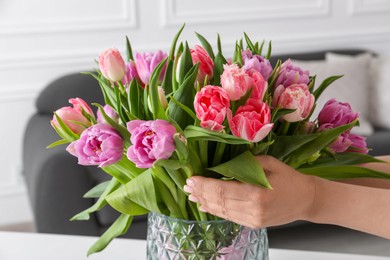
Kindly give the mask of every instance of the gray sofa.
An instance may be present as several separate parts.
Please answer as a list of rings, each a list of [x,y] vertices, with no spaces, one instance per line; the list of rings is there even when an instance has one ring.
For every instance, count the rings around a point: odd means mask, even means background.
[[[68,154],[63,147],[48,149],[44,148],[52,142],[59,139],[49,122],[52,118],[52,113],[59,108],[68,105],[68,98],[81,97],[89,103],[94,102],[102,104],[103,100],[97,81],[90,76],[74,73],[60,78],[50,83],[40,94],[36,101],[36,111],[29,121],[26,128],[23,145],[23,170],[34,215],[37,232],[86,235],[100,235],[115,220],[118,215],[115,211],[107,207],[100,212],[92,215],[90,221],[68,221],[72,216],[90,206],[95,202],[91,199],[83,199],[82,195],[95,185],[107,179],[107,175],[96,167],[87,167],[78,165],[76,158]],[[270,246],[278,248],[290,248],[316,250],[325,246],[327,251],[347,252],[349,247],[339,241],[343,234],[347,234],[345,239],[352,239],[358,237],[365,241],[370,240],[372,244],[377,246],[373,250],[365,251],[357,245],[348,251],[353,253],[376,253],[374,251],[384,252],[384,250],[376,250],[378,245],[389,246],[389,242],[368,235],[331,226],[308,224],[299,225],[288,225],[283,227],[269,229]],[[366,139],[373,155],[390,154],[390,129],[376,129],[375,133]],[[146,216],[135,219],[126,237],[144,239],[146,235]],[[282,55],[273,57],[272,64],[279,58],[283,59],[290,58],[304,60],[317,60],[324,59],[325,52],[313,52],[286,56]],[[335,52],[347,54],[358,54],[363,50],[341,50]],[[324,233],[331,237],[325,240]]]

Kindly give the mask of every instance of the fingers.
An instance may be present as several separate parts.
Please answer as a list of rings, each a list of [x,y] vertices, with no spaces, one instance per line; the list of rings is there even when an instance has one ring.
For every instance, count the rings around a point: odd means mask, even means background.
[[[225,181],[211,178],[207,178],[198,176],[194,176],[187,180],[187,184],[185,187],[186,191],[199,198],[203,198],[207,200],[221,200],[222,198],[227,199],[232,199],[241,201],[246,199],[246,195],[249,195],[252,185],[238,182],[236,181]]]
[[[240,224],[248,227],[255,228],[260,227],[258,221],[258,210],[254,209],[259,206],[259,197],[263,191],[263,189],[254,185],[233,181],[226,181],[196,176],[187,180],[187,184],[184,188],[185,191],[190,193],[189,200],[199,203],[201,205],[200,210]]]

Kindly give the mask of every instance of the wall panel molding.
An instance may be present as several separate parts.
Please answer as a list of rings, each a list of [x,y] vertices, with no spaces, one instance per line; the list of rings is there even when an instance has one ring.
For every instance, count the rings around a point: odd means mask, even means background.
[[[31,85],[27,88],[25,87],[11,86],[7,89],[0,89],[0,102],[3,103],[15,102],[26,101],[33,101],[38,96],[40,89],[42,85],[40,84],[33,84],[35,85]]]
[[[136,29],[138,25],[138,7],[137,0],[120,0],[123,13],[119,14],[112,14],[106,13],[106,16],[92,17],[88,17],[88,15],[83,15],[78,18],[60,19],[56,21],[52,21],[51,19],[37,21],[25,20],[21,19],[16,22],[4,23],[3,25],[0,20],[0,35],[15,35],[38,34],[46,34],[70,32],[101,31],[123,29]]]
[[[72,52],[70,53],[58,51],[57,53],[47,54],[40,54],[26,55],[22,57],[15,56],[11,58],[4,58],[0,60],[0,71],[7,71],[16,69],[31,68],[35,68],[56,67],[68,65],[81,65],[91,66],[95,65],[94,60],[98,57],[99,51],[94,52],[89,50],[85,52]]]
[[[353,16],[358,15],[366,14],[385,13],[389,13],[390,11],[390,1],[386,0],[349,0],[349,15]]]
[[[9,71],[34,68],[41,69],[68,67],[91,69],[97,66],[96,65],[93,60],[96,59],[98,51],[76,52],[68,53],[60,52],[51,54],[41,55],[35,55],[20,57],[14,57],[0,60],[0,73]],[[298,44],[306,46],[313,42],[317,43],[318,41],[333,42],[340,42],[351,41],[366,42],[370,43],[381,39],[390,37],[390,28],[383,27],[374,29],[341,31],[323,31],[319,33],[284,35],[277,35],[271,39],[265,39],[266,41],[271,40],[276,44],[293,44],[291,45]],[[170,45],[170,42],[150,44],[152,43],[145,43],[142,50],[137,48],[137,51],[153,51],[159,49],[168,49]],[[15,91],[1,90],[0,88],[1,93],[12,96]],[[231,39],[225,38],[224,43],[233,42],[237,39]]]
[[[304,4],[298,4],[293,1],[287,1],[282,4],[278,3],[253,1],[253,4],[249,3],[245,5],[238,6],[234,4],[230,4],[228,0],[224,1],[227,3],[219,6],[212,1],[204,0],[199,0],[198,6],[208,6],[208,9],[197,10],[187,6],[187,8],[180,8],[180,4],[183,0],[161,0],[162,21],[163,27],[176,26],[180,26],[185,23],[198,24],[204,24],[226,22],[232,23],[240,21],[272,19],[286,19],[299,17],[300,18],[319,16],[326,16],[330,14],[330,0],[322,0],[308,1]],[[213,8],[212,4],[217,5]],[[205,5],[200,4],[203,1]]]
[[[0,181],[0,197],[4,197],[8,196],[19,195],[26,193],[26,189],[24,184],[23,181],[20,176],[21,172],[21,167],[15,166],[14,167],[10,167],[11,169],[8,173],[8,177],[5,182],[3,178],[1,183]]]

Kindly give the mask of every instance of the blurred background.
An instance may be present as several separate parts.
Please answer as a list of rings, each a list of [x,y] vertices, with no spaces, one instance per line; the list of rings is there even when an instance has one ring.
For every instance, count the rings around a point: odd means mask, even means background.
[[[95,61],[100,51],[110,47],[116,47],[124,53],[125,35],[129,37],[134,51],[154,51],[158,49],[168,51],[174,35],[185,22],[186,26],[179,40],[188,40],[190,46],[199,43],[194,32],[201,33],[216,47],[217,32],[221,37],[225,57],[231,56],[236,38],[242,38],[245,31],[254,41],[272,40],[273,54],[283,54],[330,49],[360,48],[370,50],[382,56],[390,56],[390,0],[347,0],[343,1],[329,0],[246,0],[239,3],[235,0],[199,0],[195,1],[183,0],[82,0],[55,1],[43,0],[0,0],[0,138],[1,142],[0,155],[0,227],[23,223],[32,223],[33,217],[24,181],[21,171],[23,167],[22,162],[22,141],[28,118],[35,112],[34,101],[47,84],[64,74],[90,70],[96,66]]]

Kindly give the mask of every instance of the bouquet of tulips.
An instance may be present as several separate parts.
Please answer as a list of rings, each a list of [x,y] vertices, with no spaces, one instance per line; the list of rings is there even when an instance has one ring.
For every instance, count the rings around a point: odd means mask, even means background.
[[[111,48],[101,53],[98,60],[99,69],[90,74],[99,82],[106,104],[92,104],[98,108],[96,116],[90,106],[78,97],[69,100],[73,106],[60,108],[55,112],[51,124],[62,139],[49,146],[68,144],[66,150],[77,158],[80,165],[96,165],[112,176],[111,180],[97,185],[85,195],[98,198],[93,206],[74,216],[72,220],[88,220],[90,214],[108,205],[122,214],[90,249],[89,253],[97,252],[105,248],[112,239],[126,232],[134,216],[155,212],[177,218],[193,220],[212,220],[216,217],[198,210],[198,204],[188,200],[188,195],[183,189],[186,179],[194,175],[199,175],[227,180],[235,180],[271,188],[264,171],[254,156],[268,154],[284,162],[303,173],[330,179],[361,177],[389,178],[389,175],[358,166],[363,163],[378,161],[366,154],[368,150],[364,138],[350,132],[358,123],[358,114],[351,109],[350,105],[333,99],[328,101],[315,119],[310,119],[318,98],[327,87],[341,76],[331,76],[319,84],[309,72],[296,66],[289,60],[270,64],[271,45],[252,41],[244,32],[244,37],[235,44],[234,53],[224,56],[219,35],[217,39],[217,52],[213,50],[210,43],[201,35],[197,33],[200,44],[191,48],[187,42],[177,42],[184,26],[175,36],[168,54],[160,50],[153,53],[133,53],[129,40],[126,37],[127,55],[125,61],[117,49]]]

